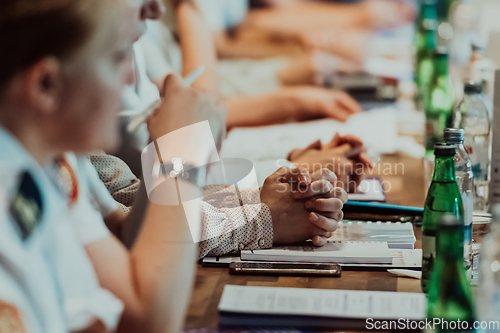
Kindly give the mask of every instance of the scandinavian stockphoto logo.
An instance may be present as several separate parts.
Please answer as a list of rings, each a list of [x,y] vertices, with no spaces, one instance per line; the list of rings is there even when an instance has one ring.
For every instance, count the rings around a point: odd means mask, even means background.
[[[254,218],[260,212],[260,197],[257,176],[252,162],[248,160],[239,158],[221,159],[217,151],[215,141],[208,121],[203,121],[174,131],[163,136],[156,141],[149,144],[142,152],[141,157],[144,181],[148,197],[151,202],[160,205],[182,205],[186,215],[193,241],[198,242],[217,237],[243,226],[248,221]],[[192,197],[187,189],[187,182],[176,182],[177,177],[204,187],[203,197]],[[199,222],[203,213],[204,218]]]

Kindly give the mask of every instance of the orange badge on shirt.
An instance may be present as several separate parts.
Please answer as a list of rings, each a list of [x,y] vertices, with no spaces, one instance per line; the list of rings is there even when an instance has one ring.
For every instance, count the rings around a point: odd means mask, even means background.
[[[0,301],[0,333],[25,333],[27,332],[22,321],[21,316],[17,308],[14,306]]]

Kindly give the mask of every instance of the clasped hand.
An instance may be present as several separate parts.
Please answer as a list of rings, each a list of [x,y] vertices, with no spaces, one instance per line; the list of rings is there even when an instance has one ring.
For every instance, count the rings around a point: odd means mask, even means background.
[[[326,168],[318,170],[311,174],[307,169],[291,168],[283,167],[267,178],[261,191],[261,202],[266,204],[270,209],[273,222],[274,238],[274,244],[301,242],[311,238],[315,246],[322,246],[326,244],[327,240],[337,228],[338,223],[343,219],[342,207],[347,200],[347,194],[345,190],[336,186],[337,178],[333,172]]]

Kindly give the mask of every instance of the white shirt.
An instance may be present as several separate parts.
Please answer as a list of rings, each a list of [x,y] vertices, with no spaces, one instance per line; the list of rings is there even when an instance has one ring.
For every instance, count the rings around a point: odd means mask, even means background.
[[[90,204],[86,177],[83,171],[85,167],[82,161],[68,155],[68,160],[76,169],[80,187],[79,200],[73,208],[69,209],[66,197],[50,177],[54,167],[42,168],[10,133],[0,127],[0,217],[0,301],[16,308],[21,315],[23,323],[28,332],[45,332],[56,333],[82,329],[97,319],[101,320],[111,332],[116,326],[123,307],[122,303],[108,291],[101,289],[91,263],[84,249],[84,245],[108,237],[109,233],[104,224],[101,216]],[[33,232],[24,242],[21,238],[14,219],[10,213],[10,199],[18,190],[21,173],[29,171],[38,187],[42,199],[43,213],[41,220]]]
[[[142,47],[144,56],[143,60],[145,63],[141,65],[146,68],[146,75],[152,80],[161,80],[168,74],[175,73],[173,74],[182,75],[182,53],[179,45],[174,36],[172,25],[175,26],[175,24],[169,24],[164,21],[154,20],[147,20],[146,23],[147,30],[140,39],[140,47]],[[137,60],[142,60],[138,58]]]
[[[97,319],[103,322],[109,331],[115,330],[123,309],[123,303],[107,290],[101,288],[91,262],[84,250],[84,246],[101,240],[110,236],[110,232],[104,223],[102,217],[119,208],[98,177],[94,167],[86,157],[78,157],[68,152],[65,157],[78,178],[79,198],[77,202],[69,211],[65,220],[59,227],[57,233],[57,247],[55,251],[60,285],[65,301],[64,307],[68,326],[70,331],[76,331],[89,326]]]
[[[197,4],[202,12],[207,24],[212,31],[219,31],[235,27],[240,24],[246,15],[249,7],[249,0],[197,0]]]
[[[135,83],[129,86],[125,87],[122,93],[122,98],[125,108],[124,112],[139,113],[145,110],[153,103],[160,98],[158,88],[152,83],[147,74],[145,56],[141,39],[133,44],[134,52],[134,57]],[[147,125],[143,124],[133,136],[134,144],[138,150],[142,150],[148,144],[149,136],[147,129]],[[129,122],[129,119],[124,119],[125,124]]]
[[[289,64],[288,57],[275,57],[266,59],[231,59],[219,60],[217,66],[221,94],[227,96],[258,95],[276,91],[282,87],[277,73]],[[147,21],[147,30],[135,47],[137,55],[136,59],[139,64],[140,75],[146,74],[152,80],[158,80],[163,78],[168,74],[172,73],[180,75],[182,71],[182,53],[179,45],[174,37],[176,27],[175,16],[167,15],[162,21]],[[199,0],[198,5],[206,23],[211,30],[217,31],[236,26],[242,21],[246,14],[248,5],[248,0]],[[144,66],[146,71],[141,71]],[[140,64],[141,60],[146,64]]]

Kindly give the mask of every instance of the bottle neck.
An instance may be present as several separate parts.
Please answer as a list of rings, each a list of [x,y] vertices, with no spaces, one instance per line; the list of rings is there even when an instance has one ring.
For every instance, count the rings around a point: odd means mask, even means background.
[[[438,251],[439,255],[448,260],[456,260],[463,261],[463,250],[464,227],[461,225],[446,226],[440,225],[438,231],[439,234],[438,239]]]
[[[437,43],[437,32],[436,30],[438,26],[437,18],[436,5],[434,1],[422,1],[418,22],[419,29],[422,31],[422,35],[425,36],[425,45],[426,49],[435,50]]]
[[[433,179],[433,181],[444,182],[449,182],[456,181],[455,175],[455,171],[454,162],[453,156],[447,157],[436,156],[435,161],[435,169]]]
[[[463,141],[448,140],[447,141],[445,137],[445,143],[452,145],[455,145],[456,149],[457,150],[461,150],[465,151],[464,144],[463,146]]]
[[[427,20],[437,20],[437,10],[436,5],[434,2],[430,1],[423,1],[420,7],[420,10],[419,19],[422,24]]]
[[[433,29],[429,29],[427,30],[426,31],[427,35],[426,36],[426,48],[429,50],[435,51],[436,50],[437,42],[437,31]]]
[[[456,149],[464,152],[465,153],[466,153],[465,148],[462,140],[461,142],[457,143],[456,146],[457,148]]]
[[[437,3],[437,14],[440,21],[448,21],[450,11],[452,4],[456,1],[454,0],[438,0]]]
[[[444,76],[448,75],[448,58],[447,54],[436,54],[435,57],[434,66],[436,70],[436,75],[440,76]]]

